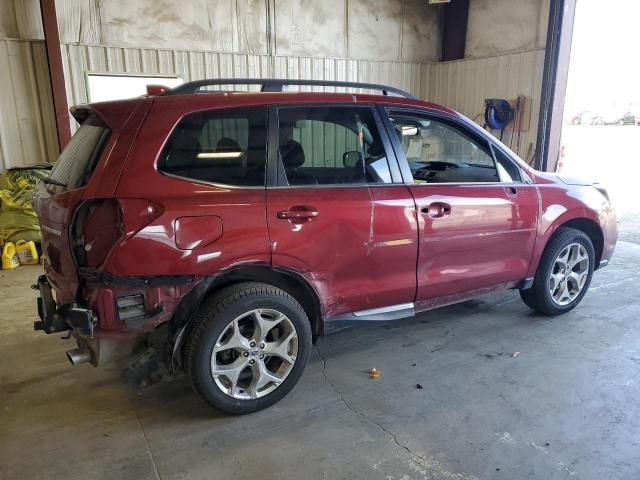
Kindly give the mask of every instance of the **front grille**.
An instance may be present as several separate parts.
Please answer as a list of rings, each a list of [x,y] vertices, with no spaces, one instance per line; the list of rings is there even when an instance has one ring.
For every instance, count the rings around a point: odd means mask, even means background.
[[[116,301],[119,319],[124,320],[144,316],[145,314],[144,296],[141,294],[133,294],[135,295],[130,295],[119,297]]]

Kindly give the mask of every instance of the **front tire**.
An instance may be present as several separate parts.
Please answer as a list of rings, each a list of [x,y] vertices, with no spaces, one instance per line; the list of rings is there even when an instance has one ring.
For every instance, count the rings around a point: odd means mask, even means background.
[[[194,388],[204,401],[221,411],[232,414],[244,414],[264,409],[282,399],[297,383],[307,363],[312,346],[310,323],[304,310],[294,298],[282,290],[270,285],[258,283],[241,283],[222,290],[205,301],[199,310],[186,345],[186,370],[190,377]]]
[[[525,290],[520,290],[520,295],[525,304],[540,313],[551,316],[555,316],[568,312],[578,305],[586,293],[590,285],[595,265],[595,250],[589,237],[582,231],[567,227],[560,227],[546,246],[537,269],[532,288]]]

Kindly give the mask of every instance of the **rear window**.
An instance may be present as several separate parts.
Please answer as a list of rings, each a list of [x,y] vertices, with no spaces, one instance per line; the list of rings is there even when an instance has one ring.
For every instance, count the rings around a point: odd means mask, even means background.
[[[265,182],[266,148],[266,108],[252,108],[222,109],[194,113],[186,116],[176,126],[160,156],[158,170],[163,173],[200,181],[239,186],[263,186]]]
[[[65,185],[69,189],[80,187],[86,184],[89,179],[110,132],[108,128],[99,117],[93,115],[86,119],[74,135],[59,157],[52,170],[50,178]]]

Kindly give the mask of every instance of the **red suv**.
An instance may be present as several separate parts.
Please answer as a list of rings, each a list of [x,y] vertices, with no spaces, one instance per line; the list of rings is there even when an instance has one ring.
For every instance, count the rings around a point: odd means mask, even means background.
[[[526,305],[546,315],[557,315],[573,309],[586,294],[593,272],[609,262],[617,237],[615,215],[604,188],[533,170],[501,143],[462,115],[386,86],[340,82],[226,79],[194,82],[141,98],[73,107],[71,113],[81,125],[46,180],[39,184],[34,200],[42,228],[46,275],[38,278],[40,320],[34,326],[49,333],[69,330],[78,347],[67,352],[70,362],[99,364],[136,353],[129,363],[152,378],[163,363],[173,371],[183,369],[204,401],[226,412],[245,413],[267,407],[282,398],[300,378],[314,343],[330,320],[393,320],[500,288],[517,288]],[[383,94],[282,92],[285,84],[381,90]],[[260,92],[213,91],[224,84],[261,84]]]

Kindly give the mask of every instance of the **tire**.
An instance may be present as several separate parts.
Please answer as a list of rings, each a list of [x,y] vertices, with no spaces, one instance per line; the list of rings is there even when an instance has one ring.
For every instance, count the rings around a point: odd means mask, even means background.
[[[537,312],[550,316],[556,316],[570,311],[578,305],[588,290],[593,274],[595,263],[595,252],[593,244],[588,236],[582,231],[567,227],[560,227],[548,243],[544,251],[534,278],[533,286],[529,289],[520,291],[520,295],[525,304]],[[581,255],[586,255],[588,259],[588,266],[583,260],[572,266],[567,263],[566,271],[558,268],[564,262],[559,257],[561,253],[565,253],[570,246],[568,261],[573,252],[578,252],[575,258],[581,258]],[[566,294],[563,298],[562,285],[566,286]],[[555,279],[564,277],[564,284]],[[558,293],[553,295],[551,289]]]
[[[308,361],[312,346],[312,337],[310,323],[305,311],[295,299],[283,290],[267,284],[248,282],[225,288],[208,298],[199,308],[185,346],[186,371],[195,390],[203,400],[211,406],[229,414],[246,414],[269,407],[284,397],[297,383]]]

